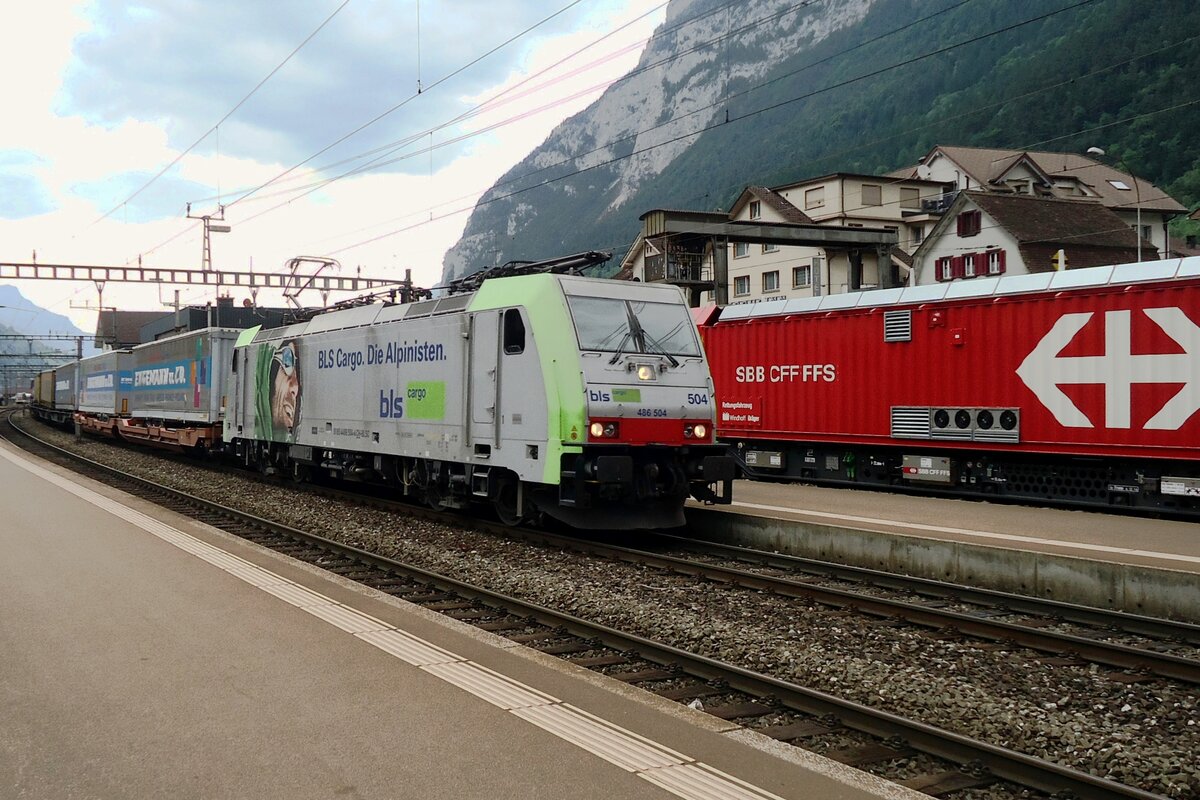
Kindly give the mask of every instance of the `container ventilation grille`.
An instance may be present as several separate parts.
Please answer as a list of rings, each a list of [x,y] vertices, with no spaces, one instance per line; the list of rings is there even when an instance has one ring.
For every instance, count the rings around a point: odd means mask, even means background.
[[[884,342],[906,342],[912,340],[912,314],[911,310],[884,311]]]
[[[931,438],[930,408],[926,407],[892,407],[891,412],[891,435],[895,438],[927,439]]]
[[[1004,443],[1016,443],[1020,441],[1019,430],[1012,430],[995,429],[987,431],[979,430],[974,431],[974,439],[978,441]]]

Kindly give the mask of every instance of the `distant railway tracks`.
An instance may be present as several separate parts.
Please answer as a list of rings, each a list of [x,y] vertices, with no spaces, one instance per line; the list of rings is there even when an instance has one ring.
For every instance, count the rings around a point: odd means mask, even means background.
[[[30,448],[72,461],[80,471],[235,534],[385,592],[678,701],[703,706],[708,713],[752,727],[772,738],[822,750],[828,756],[856,766],[887,764],[907,777],[900,782],[937,796],[1005,781],[1049,794],[1069,792],[1080,798],[1153,798],[1157,795],[828,694],[395,560],[246,513],[123,472],[40,442],[26,441]],[[935,628],[940,636],[980,636],[1057,654],[1046,661],[1061,664],[1085,657],[1079,644],[1093,644],[1086,657],[1111,666],[1167,674],[1176,680],[1196,682],[1196,664],[1177,652],[1155,653],[1152,649],[1104,642],[1079,630],[1051,631],[1047,627],[1085,625],[1110,635],[1115,625],[1122,635],[1173,640],[1171,650],[1193,648],[1200,639],[1195,627],[899,577],[666,537],[654,539],[655,552],[540,533],[519,533],[558,550],[581,551],[618,562],[631,562],[659,573],[807,600],[847,612]],[[881,587],[864,594],[846,588],[846,583],[869,578]],[[908,600],[878,596],[880,591],[907,594]],[[355,495],[356,503],[387,503]]]

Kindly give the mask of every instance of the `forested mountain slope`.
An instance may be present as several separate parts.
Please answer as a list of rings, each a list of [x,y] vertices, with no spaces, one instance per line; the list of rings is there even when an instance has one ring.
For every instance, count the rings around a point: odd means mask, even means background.
[[[746,184],[775,185],[836,171],[882,173],[912,164],[936,143],[1080,152],[1097,145],[1192,208],[1200,199],[1200,4],[1190,0],[825,0],[672,0],[666,20],[643,54],[640,65],[587,109],[566,121],[483,197],[468,221],[464,236],[445,256],[443,278],[449,280],[501,261],[544,258],[587,249],[613,249],[620,257],[640,230],[639,215],[650,208],[725,209]]]

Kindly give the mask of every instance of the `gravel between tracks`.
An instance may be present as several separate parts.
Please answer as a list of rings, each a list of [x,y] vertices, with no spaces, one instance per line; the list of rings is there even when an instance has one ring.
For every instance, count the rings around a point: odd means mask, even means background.
[[[1029,653],[932,638],[910,628],[889,628],[855,615],[841,614],[808,603],[715,584],[679,582],[653,570],[547,549],[319,497],[308,497],[302,506],[287,487],[266,486],[234,471],[226,474],[95,441],[76,442],[73,436],[37,425],[39,435],[97,460],[216,501],[459,579],[881,709],[1064,764],[1172,798],[1200,798],[1200,699],[1193,687],[1156,680],[1129,686],[1113,680],[1095,666],[1048,668],[1031,661]]]

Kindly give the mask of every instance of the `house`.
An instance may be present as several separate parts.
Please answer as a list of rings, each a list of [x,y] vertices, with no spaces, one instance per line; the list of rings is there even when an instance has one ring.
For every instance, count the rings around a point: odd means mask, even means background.
[[[119,349],[128,348],[186,331],[215,327],[247,328],[257,325],[267,328],[282,326],[295,317],[295,309],[263,308],[253,306],[235,307],[229,297],[219,297],[217,305],[184,307],[176,311],[127,311],[115,309],[104,309],[99,312],[94,346],[106,349]]]
[[[1124,263],[1137,260],[1140,245],[1134,232],[1115,212],[1094,201],[972,190],[960,191],[913,256],[913,285],[993,275],[1009,275]],[[1149,242],[1142,241],[1143,252],[1157,258],[1157,252]]]
[[[1130,227],[1141,227],[1141,237],[1152,244],[1157,252],[1165,254],[1168,248],[1167,222],[1188,211],[1185,207],[1153,184],[1107,164],[1083,154],[979,148],[941,145],[935,147],[914,166],[891,173],[891,177],[899,179],[920,179],[946,184],[950,190],[942,205],[948,207],[956,191],[967,190],[1032,197],[1085,200],[1104,206],[1117,215]]]
[[[119,349],[132,347],[142,343],[140,332],[142,326],[161,318],[167,312],[161,311],[128,311],[116,309],[100,309],[98,316],[93,346],[104,349]]]
[[[727,212],[670,212],[696,218],[697,223],[712,225],[720,221],[766,233],[789,226],[823,227],[867,234],[889,232],[899,238],[899,246],[883,248],[883,273],[879,266],[881,250],[837,241],[792,246],[781,241],[730,241],[726,254],[728,267],[728,295],[731,302],[751,302],[767,298],[802,297],[906,284],[912,260],[904,245],[915,247],[930,220],[921,203],[944,194],[944,186],[926,181],[889,179],[879,176],[837,173],[777,187],[746,186]],[[693,281],[711,282],[714,271],[711,239],[647,237],[642,233],[624,257],[618,276],[643,280],[667,280],[687,286]],[[666,263],[666,276],[658,265]]]
[[[729,265],[731,302],[750,301],[771,297],[804,297],[907,284],[911,259],[909,255],[923,237],[930,219],[922,208],[922,203],[942,195],[945,187],[935,182],[853,173],[833,173],[772,188],[748,187],[729,210],[731,220],[793,221],[797,216],[818,225],[854,228],[881,228],[896,233],[898,244],[883,262],[882,273],[877,255],[873,250],[837,247],[810,248],[731,246]]]

